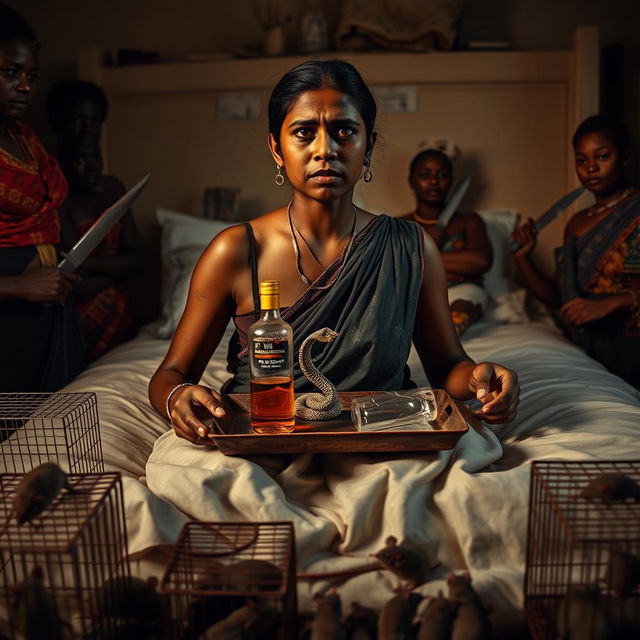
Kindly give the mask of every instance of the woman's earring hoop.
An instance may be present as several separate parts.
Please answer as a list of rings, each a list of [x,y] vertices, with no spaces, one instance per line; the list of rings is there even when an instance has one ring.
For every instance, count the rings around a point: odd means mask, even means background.
[[[364,165],[365,169],[363,173],[362,173],[360,177],[364,179],[364,181],[368,183],[372,180],[373,176],[373,175],[370,169],[370,159],[367,155],[364,160]]]
[[[275,178],[275,181],[276,185],[281,186],[285,183],[285,179],[282,173],[281,172],[281,165],[277,164],[276,163],[277,171]]]

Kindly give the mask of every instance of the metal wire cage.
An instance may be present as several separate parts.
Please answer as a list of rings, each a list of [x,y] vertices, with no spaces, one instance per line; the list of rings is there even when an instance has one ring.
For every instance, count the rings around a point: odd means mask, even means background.
[[[160,592],[170,594],[176,627],[176,637],[192,640],[202,637],[237,637],[225,634],[243,632],[248,637],[288,640],[297,637],[297,610],[295,550],[294,530],[291,522],[243,523],[189,522],[183,527],[167,570],[161,582]]]
[[[19,526],[13,517],[13,503],[23,474],[0,474],[0,522],[4,523],[0,535],[0,601],[3,607],[0,617],[8,623],[11,638],[34,637],[52,638],[73,637],[114,639],[122,637],[122,627],[130,621],[106,616],[128,598],[127,586],[130,580],[122,485],[119,473],[69,475],[68,479],[73,491],[62,489],[47,508],[31,522]],[[47,630],[38,636],[33,625]]]
[[[624,475],[640,486],[640,461],[584,462],[538,461],[532,463],[524,592],[526,614],[532,636],[536,640],[569,637],[571,626],[581,625],[581,638],[600,638],[604,628],[611,638],[640,637],[634,633],[640,629],[640,502],[640,496],[612,500],[602,489],[585,496],[582,492],[605,474]],[[623,594],[620,585],[620,557],[628,579]]]
[[[54,461],[69,473],[96,473],[104,471],[96,397],[95,393],[0,393],[0,472],[23,473],[46,461]]]

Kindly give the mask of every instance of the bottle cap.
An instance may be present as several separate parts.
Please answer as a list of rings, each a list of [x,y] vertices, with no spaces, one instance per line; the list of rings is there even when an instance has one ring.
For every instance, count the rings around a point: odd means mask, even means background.
[[[265,280],[259,282],[259,291],[260,295],[279,295],[279,280]]]
[[[262,310],[269,309],[279,309],[279,281],[275,280],[267,280],[265,281],[260,281],[259,286],[260,302]]]

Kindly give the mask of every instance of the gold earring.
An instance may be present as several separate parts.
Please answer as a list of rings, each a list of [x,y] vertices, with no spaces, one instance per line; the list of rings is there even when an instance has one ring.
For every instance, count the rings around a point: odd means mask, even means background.
[[[285,178],[281,172],[281,165],[277,164],[276,163],[277,171],[275,178],[275,182],[278,186],[282,186],[285,182]]]
[[[372,182],[371,181],[373,177],[372,171],[370,169],[370,161],[367,159],[365,162],[365,166],[366,168],[363,174],[363,178],[366,183]]]

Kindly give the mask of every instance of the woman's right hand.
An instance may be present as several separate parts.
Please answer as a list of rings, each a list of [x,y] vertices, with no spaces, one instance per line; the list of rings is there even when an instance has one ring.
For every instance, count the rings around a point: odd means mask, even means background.
[[[198,445],[210,445],[212,422],[221,423],[225,416],[222,399],[218,393],[202,385],[187,385],[177,390],[171,398],[169,410],[171,423],[176,435]]]
[[[511,237],[512,240],[519,243],[520,245],[519,249],[514,254],[515,259],[528,256],[534,249],[537,243],[537,232],[534,225],[535,223],[531,217],[527,221],[517,229],[512,232]]]
[[[28,301],[59,304],[63,304],[81,279],[77,274],[60,270],[56,267],[29,266],[21,275],[16,277],[17,296]]]

